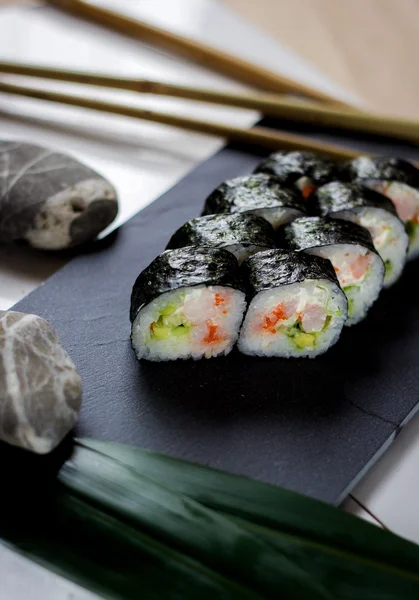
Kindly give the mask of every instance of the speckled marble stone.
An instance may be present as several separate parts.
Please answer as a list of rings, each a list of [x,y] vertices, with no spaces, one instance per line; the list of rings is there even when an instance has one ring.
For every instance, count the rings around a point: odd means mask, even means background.
[[[62,346],[52,326],[39,316],[10,311],[0,311],[0,440],[42,454],[49,452],[59,443],[72,428],[77,420],[82,397],[81,379],[71,359]]]
[[[0,141],[0,242],[26,244],[39,249],[58,250],[76,246],[93,239],[115,219],[118,211],[118,203],[115,189],[109,182],[94,171],[70,156],[36,145],[15,141]]]

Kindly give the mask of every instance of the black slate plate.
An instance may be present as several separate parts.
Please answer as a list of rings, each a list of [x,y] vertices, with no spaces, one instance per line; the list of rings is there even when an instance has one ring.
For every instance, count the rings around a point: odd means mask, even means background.
[[[235,351],[227,357],[207,361],[166,363],[137,363],[130,346],[129,302],[132,285],[137,275],[165,246],[173,231],[190,218],[198,215],[209,192],[224,179],[250,171],[261,158],[257,151],[229,146],[201,165],[171,190],[124,225],[110,246],[77,257],[16,306],[16,310],[38,313],[53,324],[80,371],[84,382],[84,402],[77,433],[83,436],[94,436],[134,444],[280,485],[335,503],[342,499],[417,408],[419,383],[419,314],[414,283],[419,279],[419,263],[409,265],[400,283],[392,290],[384,292],[365,323],[345,331],[337,346],[325,355],[316,359],[289,360],[248,358]],[[411,147],[369,139],[350,139],[351,144],[367,150],[416,158],[419,152]],[[324,134],[315,136],[338,141],[343,139]]]

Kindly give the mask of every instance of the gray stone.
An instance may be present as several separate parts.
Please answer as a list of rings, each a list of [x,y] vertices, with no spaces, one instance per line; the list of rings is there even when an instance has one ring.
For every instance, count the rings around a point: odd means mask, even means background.
[[[76,423],[80,409],[82,392],[81,379],[72,360],[62,346],[52,326],[39,316],[10,311],[0,311],[0,440],[42,454],[49,452],[60,442]]]
[[[31,144],[11,141],[0,141],[0,242],[27,244],[38,249],[57,250],[73,247],[92,240],[115,219],[118,211],[117,193],[110,183],[91,169],[70,156]]]

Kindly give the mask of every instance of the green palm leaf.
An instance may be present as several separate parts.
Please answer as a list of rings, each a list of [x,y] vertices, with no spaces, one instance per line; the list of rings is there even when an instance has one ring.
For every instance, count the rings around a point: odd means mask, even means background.
[[[53,570],[111,599],[227,599],[260,600],[269,598],[343,600],[407,600],[419,598],[419,547],[318,501],[275,487],[121,444],[92,440],[77,442],[73,454],[56,473],[49,471],[41,491],[30,486],[30,502],[23,483],[15,494],[5,494],[0,517],[0,538],[11,547]]]
[[[342,599],[363,598],[419,598],[419,547],[387,531],[382,530],[336,508],[293,492],[163,455],[115,443],[84,439],[82,443],[110,456],[158,482],[162,482],[173,491],[184,494],[202,504],[228,515],[250,531],[272,544],[291,560],[312,574],[322,585]],[[379,595],[359,595],[369,588],[381,591]]]
[[[175,493],[107,456],[84,448],[77,448],[71,460],[61,468],[59,479],[66,488],[99,508],[142,531],[211,567],[225,576],[233,578],[269,598],[276,598],[279,588],[284,599],[288,598],[294,600],[310,598],[314,600],[332,598],[302,568],[286,558],[284,554],[229,519],[180,494]]]
[[[243,586],[210,570],[198,562],[172,549],[93,506],[73,496],[58,485],[51,497],[43,499],[42,505],[32,505],[32,510],[28,510],[27,501],[20,506],[21,518],[11,519],[10,515],[16,512],[17,506],[10,507],[6,521],[2,520],[0,528],[0,537],[7,546],[55,572],[109,599],[116,600],[136,600],[140,598],[148,600],[177,599],[194,600],[198,599],[211,600],[218,598],[225,600],[263,600],[264,597],[248,590]]]

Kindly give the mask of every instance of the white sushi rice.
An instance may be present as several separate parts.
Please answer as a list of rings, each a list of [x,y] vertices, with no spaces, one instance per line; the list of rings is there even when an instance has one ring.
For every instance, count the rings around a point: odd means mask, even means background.
[[[347,316],[347,301],[340,287],[327,280],[308,280],[287,285],[258,293],[251,302],[240,333],[238,348],[244,354],[260,356],[291,357],[315,357],[329,349],[338,339]],[[275,319],[279,308],[286,311],[279,321]],[[316,318],[310,320],[310,314]]]
[[[381,208],[366,207],[364,208],[358,208],[351,211],[342,211],[329,215],[332,217],[354,222],[368,229],[372,237],[375,248],[380,255],[385,265],[386,269],[384,280],[384,287],[389,287],[395,283],[399,278],[406,263],[407,251],[409,243],[409,239],[404,226],[400,219]]]
[[[193,358],[194,360],[228,354],[237,340],[246,305],[244,293],[229,287],[200,285],[194,287],[177,289],[163,294],[141,309],[133,323],[132,330],[132,344],[138,358],[154,361],[162,361]]]
[[[278,228],[282,225],[286,224],[300,217],[304,216],[304,213],[295,208],[283,207],[275,207],[273,208],[260,208],[249,211],[248,212],[262,217],[270,223],[274,229]]]
[[[258,252],[269,249],[267,247],[263,246],[240,244],[231,244],[233,245],[223,246],[223,250],[224,249],[232,253],[236,258],[239,264],[240,264],[250,256]]]
[[[365,317],[369,309],[378,297],[383,284],[385,269],[384,264],[379,255],[358,244],[336,244],[328,246],[307,250],[307,252],[330,260],[334,267],[340,284],[348,299],[348,318],[345,325],[350,326],[356,324]],[[363,261],[368,265],[363,276],[355,276],[352,271],[352,265]]]
[[[394,203],[399,217],[403,222],[409,234],[409,247],[407,255],[408,261],[419,256],[419,190],[404,183],[393,181],[388,181],[366,180],[362,184],[387,196]]]

